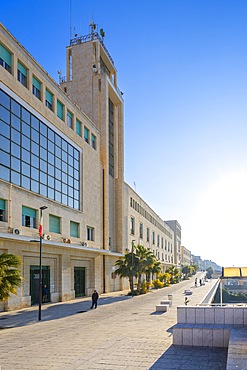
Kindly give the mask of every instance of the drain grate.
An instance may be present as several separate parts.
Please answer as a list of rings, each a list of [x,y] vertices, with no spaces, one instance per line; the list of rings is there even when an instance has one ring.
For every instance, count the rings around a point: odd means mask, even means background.
[[[84,313],[88,311],[86,311],[79,311],[76,313]]]

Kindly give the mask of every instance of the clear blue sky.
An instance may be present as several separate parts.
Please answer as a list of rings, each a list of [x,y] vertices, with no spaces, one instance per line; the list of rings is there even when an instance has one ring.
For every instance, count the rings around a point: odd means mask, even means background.
[[[65,76],[65,47],[69,44],[70,32],[83,35],[88,33],[91,18],[106,33],[105,44],[114,60],[118,73],[118,85],[124,93],[125,109],[125,179],[139,194],[164,220],[177,219],[182,227],[182,243],[195,254],[214,261],[225,266],[247,265],[246,223],[247,219],[247,0],[158,0],[92,1],[70,0],[52,1],[44,0],[40,2],[32,1],[2,0],[0,20],[57,82],[59,69]]]

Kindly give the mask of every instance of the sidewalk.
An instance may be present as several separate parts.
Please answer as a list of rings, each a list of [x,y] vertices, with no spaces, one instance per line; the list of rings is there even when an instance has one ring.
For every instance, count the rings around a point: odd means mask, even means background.
[[[193,279],[137,297],[129,297],[120,292],[100,295],[98,310],[90,310],[91,299],[87,298],[76,300],[69,302],[42,306],[42,322],[37,322],[38,308],[34,307],[14,312],[0,313],[0,326],[7,328],[0,331],[0,362],[1,370],[26,369],[30,370],[45,369],[69,370],[80,369],[89,370],[93,369],[122,370],[152,369],[159,370],[163,369],[168,370],[176,369],[191,370],[205,369],[210,370],[226,370],[226,353],[224,349],[189,348],[172,345],[172,336],[170,328],[176,323],[176,306],[184,304],[184,289],[193,289],[193,294],[188,297],[191,305],[199,303],[212,286],[214,282],[208,282],[204,286],[195,288]],[[173,294],[173,306],[165,313],[155,313],[155,307],[161,299],[167,297],[167,294]]]

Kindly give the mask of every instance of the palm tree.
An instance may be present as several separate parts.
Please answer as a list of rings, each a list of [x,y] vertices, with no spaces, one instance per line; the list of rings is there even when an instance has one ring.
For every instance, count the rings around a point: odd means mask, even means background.
[[[129,252],[125,254],[124,259],[117,260],[114,265],[118,267],[115,271],[115,274],[120,276],[122,278],[127,278],[129,279],[130,289],[133,295],[134,286],[133,285],[133,277],[137,275],[137,265],[138,261],[135,254],[130,252]]]
[[[137,273],[137,291],[140,292],[142,274],[146,273],[147,268],[153,265],[154,258],[154,254],[153,253],[149,248],[145,248],[145,247],[141,245],[137,245],[136,250],[136,257],[138,258]]]
[[[151,274],[154,275],[154,274],[158,274],[161,270],[161,265],[160,260],[159,262],[154,254],[148,259],[148,264],[145,270],[146,278],[147,282],[150,282],[151,278]]]
[[[16,256],[12,254],[4,253],[0,255],[0,302],[6,301],[10,296],[11,293],[16,294],[17,294],[17,289],[20,285],[22,280],[19,269],[21,264],[21,259],[17,256]]]

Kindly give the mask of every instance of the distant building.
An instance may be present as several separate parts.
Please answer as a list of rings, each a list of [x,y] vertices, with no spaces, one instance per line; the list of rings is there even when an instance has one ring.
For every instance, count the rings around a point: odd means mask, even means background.
[[[161,263],[163,272],[169,267],[174,264],[174,232],[147,204],[126,182],[124,185],[124,214],[127,215],[124,227],[126,231],[124,243],[130,250],[133,239],[135,245],[140,244],[151,249],[156,257]]]
[[[169,221],[165,221],[168,226],[174,231],[174,263],[179,269],[181,266],[181,227],[177,220],[171,220]]]
[[[191,255],[191,251],[186,248],[183,246],[181,246],[181,264],[182,266],[187,265],[191,265],[192,260]]]

